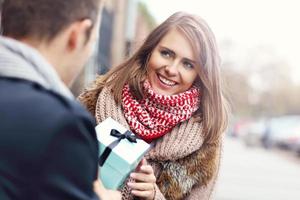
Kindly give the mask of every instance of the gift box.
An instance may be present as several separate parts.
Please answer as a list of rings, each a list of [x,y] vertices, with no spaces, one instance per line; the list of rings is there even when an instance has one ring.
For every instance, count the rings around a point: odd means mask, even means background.
[[[138,164],[141,160],[146,152],[150,149],[150,145],[144,141],[140,139],[136,138],[134,134],[128,130],[119,123],[111,118],[107,118],[107,119],[100,123],[96,127],[97,138],[99,142],[99,177],[103,183],[106,188],[111,189],[118,189],[124,182],[130,173],[132,171],[136,168]]]

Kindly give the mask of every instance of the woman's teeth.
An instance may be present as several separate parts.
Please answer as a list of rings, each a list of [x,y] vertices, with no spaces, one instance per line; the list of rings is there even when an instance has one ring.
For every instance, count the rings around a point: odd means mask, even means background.
[[[158,76],[159,80],[163,83],[169,86],[173,86],[177,83],[176,82],[169,80],[159,75]]]

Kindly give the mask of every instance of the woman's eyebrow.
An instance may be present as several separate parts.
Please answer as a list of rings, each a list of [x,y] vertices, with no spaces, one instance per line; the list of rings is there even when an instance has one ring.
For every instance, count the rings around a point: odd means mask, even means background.
[[[188,58],[185,58],[183,59],[194,64],[198,63],[197,62]]]
[[[176,53],[172,50],[164,46],[160,46],[161,49],[165,49],[165,50],[169,51],[169,53],[173,54],[171,55],[176,55]]]

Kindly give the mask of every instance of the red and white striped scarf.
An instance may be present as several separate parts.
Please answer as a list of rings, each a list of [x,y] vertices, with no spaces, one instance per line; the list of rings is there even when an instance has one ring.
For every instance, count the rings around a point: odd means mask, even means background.
[[[124,115],[132,131],[142,139],[149,143],[155,139],[161,137],[170,131],[174,127],[179,123],[184,121],[190,118],[195,111],[199,108],[200,98],[200,92],[198,88],[194,87],[185,92],[179,94],[168,96],[170,95],[164,95],[156,94],[151,87],[148,81],[144,81],[144,98],[141,100],[137,100],[131,92],[128,84],[125,85],[122,92],[122,106],[124,111]]]

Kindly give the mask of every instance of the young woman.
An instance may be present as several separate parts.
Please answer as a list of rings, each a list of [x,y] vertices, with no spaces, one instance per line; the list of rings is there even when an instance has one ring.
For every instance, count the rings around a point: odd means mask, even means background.
[[[218,173],[222,134],[227,125],[227,105],[222,93],[220,78],[220,59],[214,36],[207,24],[200,17],[181,12],[174,14],[150,33],[144,43],[133,56],[120,65],[111,69],[106,75],[98,77],[93,86],[80,95],[79,99],[95,117],[98,123],[109,117],[114,118],[141,138],[148,142],[153,144],[153,148],[147,153],[141,167],[131,175],[121,190],[123,199],[131,199],[135,197],[143,199],[178,200],[176,199],[196,200],[209,199]]]

